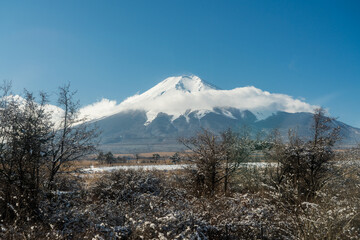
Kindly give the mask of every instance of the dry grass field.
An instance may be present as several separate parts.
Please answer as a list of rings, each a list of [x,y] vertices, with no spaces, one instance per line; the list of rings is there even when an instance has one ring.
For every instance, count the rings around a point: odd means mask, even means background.
[[[136,160],[136,154],[114,154],[114,158],[124,158],[129,159],[125,162],[117,162],[109,164],[100,162],[96,160],[97,155],[90,155],[84,159],[73,162],[66,166],[64,166],[63,171],[76,171],[84,168],[97,167],[123,166],[136,166],[159,165],[165,165],[174,164],[170,158],[172,156],[177,152],[151,152],[149,153],[137,153],[138,157]],[[155,161],[152,158],[154,154],[159,154],[160,158]],[[179,153],[180,156],[183,157],[189,153]]]

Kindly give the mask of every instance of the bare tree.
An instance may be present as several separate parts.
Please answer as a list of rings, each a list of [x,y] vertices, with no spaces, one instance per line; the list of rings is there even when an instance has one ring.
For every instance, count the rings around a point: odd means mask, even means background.
[[[231,178],[239,167],[241,163],[248,161],[251,155],[255,149],[255,142],[251,138],[249,129],[243,128],[239,134],[235,134],[234,132],[229,129],[221,133],[221,141],[224,146],[223,148],[225,152],[224,159],[224,172],[222,178],[224,182],[224,193],[227,194],[228,190],[229,183]]]
[[[40,204],[44,202],[48,190],[53,188],[53,181],[60,168],[66,163],[77,159],[95,150],[97,132],[96,128],[90,127],[81,120],[77,118],[78,110],[77,106],[72,99],[74,93],[70,92],[68,85],[60,89],[59,104],[64,107],[63,120],[59,123],[53,123],[53,116],[48,109],[46,94],[41,93],[38,99],[25,90],[23,97],[13,95],[10,90],[11,86],[5,83],[0,89],[0,213],[0,222],[13,223],[33,221],[41,217]]]
[[[275,142],[274,147],[271,151],[270,157],[277,161],[279,164],[276,177],[277,186],[281,189],[284,183],[290,183],[297,197],[302,200],[309,201],[313,200],[316,195],[316,192],[323,187],[327,180],[331,161],[334,157],[334,153],[332,149],[335,143],[339,138],[339,129],[334,122],[334,119],[326,116],[324,109],[320,108],[315,110],[313,117],[312,134],[311,138],[307,140],[302,139],[297,135],[296,131],[290,130],[288,138],[289,140],[287,144],[284,144],[279,141]]]
[[[85,118],[79,118],[79,102],[74,100],[75,92],[70,91],[70,84],[68,84],[59,88],[58,99],[58,105],[64,110],[60,124],[54,130],[54,136],[52,143],[51,159],[49,166],[50,174],[49,172],[48,187],[49,189],[53,188],[53,184],[55,176],[61,167],[65,164],[80,158],[96,151],[98,132],[97,128],[85,122]]]
[[[104,162],[105,164],[105,158],[106,160],[105,155],[103,151],[99,151],[98,155],[96,159],[97,161],[103,164]]]
[[[197,189],[198,195],[203,193],[213,195],[218,191],[221,184],[223,183],[223,189],[225,194],[228,190],[228,187],[231,176],[234,174],[240,165],[240,163],[247,160],[253,150],[253,143],[250,138],[250,135],[239,136],[230,130],[225,131],[218,136],[207,130],[203,130],[194,137],[180,140],[191,152],[188,157],[189,160],[192,164],[192,168],[189,169],[189,173],[193,182],[193,186]]]
[[[105,159],[105,162],[108,164],[113,164],[116,160],[116,159],[113,154],[113,153],[109,151],[109,152],[104,155]]]
[[[181,161],[181,157],[179,153],[177,152],[173,154],[170,158],[170,160],[173,161],[171,162],[175,164]]]
[[[53,137],[52,130],[52,126],[49,113],[45,110],[46,98],[46,94],[40,94],[40,101],[37,103],[33,94],[25,91],[25,98],[11,95],[9,85],[6,84],[2,86],[2,96],[0,100],[1,109],[0,112],[0,169],[0,217],[6,221],[23,220],[30,220],[37,215],[41,189],[46,174],[43,167],[49,156],[49,143]]]
[[[203,131],[198,133],[195,137],[193,137],[186,139],[179,139],[186,147],[192,151],[189,155],[189,160],[194,166],[188,171],[190,178],[193,182],[191,184],[200,195],[204,193],[211,195],[214,195],[217,189],[220,176],[221,166],[224,152],[221,144],[219,144],[219,137],[215,135],[209,131],[204,129]]]

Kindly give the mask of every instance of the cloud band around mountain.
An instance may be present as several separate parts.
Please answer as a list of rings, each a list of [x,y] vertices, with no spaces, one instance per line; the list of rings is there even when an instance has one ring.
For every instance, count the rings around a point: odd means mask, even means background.
[[[295,99],[288,95],[270,93],[251,86],[237,88],[230,90],[220,90],[206,86],[201,86],[206,84],[202,82],[200,78],[193,76],[191,78],[177,77],[168,78],[143,94],[138,94],[130,97],[120,103],[113,100],[103,99],[93,104],[86,106],[81,109],[81,115],[93,119],[101,118],[125,111],[132,110],[143,110],[147,112],[148,123],[156,118],[157,114],[161,112],[170,115],[175,119],[189,111],[204,110],[211,111],[215,108],[236,108],[240,110],[248,110],[254,113],[259,119],[263,119],[278,111],[282,111],[291,113],[300,112],[312,112],[317,106],[311,105],[299,99]],[[178,88],[180,83],[184,86],[190,86],[187,88]]]

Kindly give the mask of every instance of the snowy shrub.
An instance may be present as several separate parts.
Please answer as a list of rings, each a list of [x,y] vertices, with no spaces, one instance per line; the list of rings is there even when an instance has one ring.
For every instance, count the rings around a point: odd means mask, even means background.
[[[314,204],[302,203],[303,215],[301,216],[302,230],[304,237],[316,239],[357,239],[360,235],[360,166],[354,162],[347,162],[339,165],[332,170],[336,172],[336,177],[333,177],[322,190],[318,192],[318,201]]]
[[[104,176],[100,179],[91,190],[92,194],[96,200],[100,201],[104,201],[111,200],[117,202],[128,202],[134,204],[136,200],[144,194],[148,194],[157,195],[160,193],[161,189],[160,179],[155,177],[152,173],[139,170],[120,170]]]

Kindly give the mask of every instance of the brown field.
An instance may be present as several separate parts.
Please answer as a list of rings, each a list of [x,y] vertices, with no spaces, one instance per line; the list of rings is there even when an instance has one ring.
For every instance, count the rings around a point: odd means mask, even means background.
[[[88,168],[92,166],[94,167],[121,166],[132,166],[136,165],[140,166],[153,165],[164,165],[173,164],[170,158],[177,152],[150,152],[148,153],[138,153],[138,160],[136,160],[136,154],[114,154],[114,158],[122,157],[131,158],[126,162],[120,162],[109,164],[100,163],[100,162],[96,160],[97,155],[94,154],[90,155],[84,159],[72,162],[62,170],[67,171],[75,171],[84,168]],[[161,158],[154,162],[152,158],[153,154],[159,154]],[[188,153],[179,153],[180,157],[185,155]],[[184,164],[184,162],[181,163]]]

